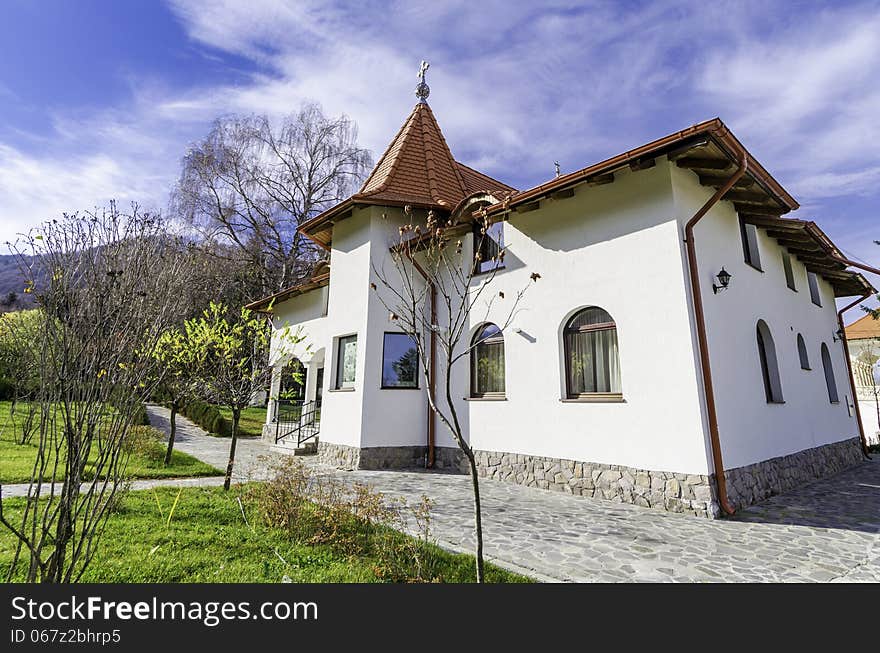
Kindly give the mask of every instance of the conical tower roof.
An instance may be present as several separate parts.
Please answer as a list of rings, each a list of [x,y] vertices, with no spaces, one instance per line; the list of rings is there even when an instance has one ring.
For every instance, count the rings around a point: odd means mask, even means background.
[[[490,193],[500,198],[515,192],[513,188],[458,162],[454,158],[432,111],[426,102],[419,102],[413,109],[359,191],[348,199],[302,225],[301,231],[323,246],[328,247],[332,238],[332,224],[345,217],[355,204],[367,204],[397,206],[410,205],[420,208],[450,211],[465,198],[476,193]]]
[[[361,197],[370,197],[376,200],[385,199],[429,205],[434,204],[451,208],[467,195],[467,187],[457,164],[444,138],[434,115],[427,103],[418,103],[414,108],[358,193]]]

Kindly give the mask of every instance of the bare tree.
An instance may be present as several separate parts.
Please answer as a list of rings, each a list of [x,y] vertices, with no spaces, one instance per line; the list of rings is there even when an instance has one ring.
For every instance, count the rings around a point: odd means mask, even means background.
[[[466,236],[471,230],[471,219],[461,224],[439,221],[433,212],[428,212],[423,223],[419,224],[414,212],[407,206],[404,210],[404,223],[398,228],[399,240],[390,247],[390,256],[373,265],[373,273],[378,282],[370,284],[391,317],[415,344],[430,407],[449,432],[467,460],[473,489],[476,568],[477,583],[484,581],[483,536],[479,480],[475,454],[462,425],[457,405],[461,390],[454,388],[454,369],[463,359],[466,365],[471,353],[482,341],[470,339],[471,329],[491,317],[501,332],[509,327],[528,286],[541,276],[532,272],[530,282],[507,296],[494,282],[507,251],[489,235],[490,224],[486,218],[476,218],[478,226],[472,249]],[[392,261],[394,271],[385,271],[384,260]]]
[[[28,292],[43,315],[37,335],[28,341],[37,366],[38,382],[33,400],[38,407],[37,452],[30,483],[29,498],[19,515],[8,515],[0,501],[0,522],[13,533],[18,543],[7,575],[15,578],[22,562],[26,567],[24,576],[28,582],[74,582],[79,580],[94,555],[125,471],[127,456],[124,444],[142,404],[153,390],[151,353],[160,334],[177,319],[177,302],[186,279],[176,245],[168,239],[162,219],[134,210],[125,216],[113,205],[105,212],[68,215],[45,224],[16,247]]]
[[[174,211],[207,238],[225,246],[214,253],[244,260],[255,272],[253,294],[264,295],[292,284],[307,274],[317,257],[317,251],[313,243],[297,231],[302,223],[349,196],[370,166],[369,152],[357,146],[357,126],[346,116],[328,118],[317,104],[305,103],[297,113],[284,118],[276,129],[266,116],[231,116],[218,119],[205,139],[191,147],[183,160],[182,172],[174,194]]]

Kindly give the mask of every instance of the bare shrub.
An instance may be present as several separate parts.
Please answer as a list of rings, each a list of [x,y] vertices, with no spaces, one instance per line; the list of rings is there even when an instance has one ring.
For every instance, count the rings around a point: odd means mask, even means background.
[[[377,577],[390,581],[421,582],[435,580],[429,558],[432,547],[430,536],[431,512],[432,505],[427,496],[413,506],[403,498],[392,498],[365,484],[357,483],[349,485],[331,475],[318,472],[291,456],[270,462],[270,479],[264,483],[249,485],[245,491],[245,500],[264,526],[285,530],[292,541],[315,546],[325,546],[346,557],[367,557],[374,561],[373,570]]]

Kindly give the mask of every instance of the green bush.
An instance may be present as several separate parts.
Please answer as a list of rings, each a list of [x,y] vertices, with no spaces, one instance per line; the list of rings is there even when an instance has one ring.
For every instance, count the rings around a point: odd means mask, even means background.
[[[4,377],[0,377],[0,400],[9,400],[13,399],[14,391],[14,386],[11,380]]]
[[[231,436],[231,426],[228,421],[224,418],[217,407],[200,400],[193,400],[182,407],[181,413],[207,431],[222,436]]]

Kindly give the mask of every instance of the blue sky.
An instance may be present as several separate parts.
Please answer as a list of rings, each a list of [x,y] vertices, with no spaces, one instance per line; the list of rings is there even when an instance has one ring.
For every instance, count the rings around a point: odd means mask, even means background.
[[[0,28],[0,242],[59,213],[102,205],[111,198],[163,209],[187,144],[205,134],[212,119],[226,113],[264,112],[275,116],[294,110],[304,99],[318,100],[329,113],[346,113],[359,124],[361,143],[379,155],[411,108],[419,60],[430,60],[431,104],[456,158],[523,189],[551,178],[555,159],[567,172],[717,115],[803,205],[793,217],[816,220],[847,253],[880,264],[880,218],[880,108],[880,3],[761,2],[561,2],[533,3],[461,1],[395,3],[208,0],[130,1],[2,0]]]

